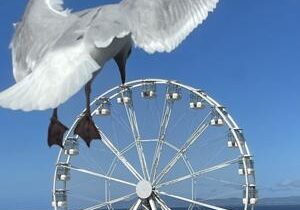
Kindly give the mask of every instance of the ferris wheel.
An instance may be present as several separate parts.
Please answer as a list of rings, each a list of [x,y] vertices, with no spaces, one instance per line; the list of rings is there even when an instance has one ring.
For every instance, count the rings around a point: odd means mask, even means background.
[[[253,158],[247,146],[243,132],[234,121],[225,108],[203,91],[177,82],[159,79],[148,79],[129,82],[122,86],[115,87],[107,91],[95,99],[91,104],[92,116],[101,134],[102,140],[95,140],[89,149],[79,137],[73,134],[73,130],[82,114],[74,122],[64,139],[64,148],[59,153],[55,170],[52,194],[53,198],[52,205],[55,210],[68,210],[128,209],[133,210],[144,209],[153,210],[160,209],[164,210],[175,209],[210,209],[217,210],[236,209],[253,210],[257,199]]]

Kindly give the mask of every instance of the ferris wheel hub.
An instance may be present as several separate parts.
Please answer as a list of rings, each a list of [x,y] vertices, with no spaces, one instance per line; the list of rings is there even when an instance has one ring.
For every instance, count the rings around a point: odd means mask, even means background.
[[[139,182],[136,187],[136,192],[139,198],[144,199],[146,199],[150,197],[152,193],[152,185],[149,181],[143,180]]]

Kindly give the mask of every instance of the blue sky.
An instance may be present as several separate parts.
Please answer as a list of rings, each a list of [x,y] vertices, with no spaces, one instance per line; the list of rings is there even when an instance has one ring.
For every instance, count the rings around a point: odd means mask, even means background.
[[[300,0],[242,0],[224,0],[219,3],[218,7],[201,26],[197,29],[173,52],[169,54],[159,54],[149,55],[139,49],[134,50],[127,67],[128,80],[151,77],[156,78],[175,79],[187,84],[206,90],[210,95],[226,106],[231,114],[240,126],[244,129],[250,149],[254,155],[257,174],[257,184],[260,189],[261,197],[300,195],[300,136],[299,132],[300,100],[299,96],[300,84],[300,29],[299,25],[300,17]],[[46,143],[48,121],[51,111],[25,113],[20,111],[12,111],[0,108],[0,163],[1,167],[0,180],[0,210],[4,201],[9,202],[13,201],[15,206],[21,209],[30,209],[34,207],[33,201],[39,200],[43,206],[48,206],[54,166],[58,152],[58,148],[49,149]],[[20,20],[27,1],[13,1],[0,1],[0,91],[13,84],[10,50],[8,48],[13,31],[12,24]],[[104,70],[94,84],[94,94],[100,93],[109,88],[119,84],[119,76],[114,63],[110,62],[106,65]],[[65,124],[69,125],[84,106],[82,91],[75,96],[62,106],[60,113]],[[114,1],[88,0],[69,0],[65,2],[69,8],[78,9]]]

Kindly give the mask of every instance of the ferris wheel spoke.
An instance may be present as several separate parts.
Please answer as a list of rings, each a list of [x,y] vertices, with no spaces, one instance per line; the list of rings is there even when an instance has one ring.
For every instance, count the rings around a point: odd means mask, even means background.
[[[92,206],[84,209],[82,210],[97,210],[103,207],[117,203],[124,201],[133,197],[137,194],[135,193],[131,193],[131,194],[123,196],[119,198],[118,198],[108,201]]]
[[[102,141],[108,148],[121,162],[138,180],[142,180],[143,179],[142,177],[136,170],[127,160],[123,154],[118,150],[106,136],[103,132],[99,130],[100,133],[102,138]]]
[[[151,208],[151,210],[157,210],[156,204],[155,203],[153,199],[153,198],[150,197],[148,200]]]
[[[147,210],[152,210],[150,209],[144,204],[142,204],[142,207]]]
[[[173,167],[177,162],[186,152],[205,131],[208,127],[210,125],[209,118],[212,112],[209,112],[202,122],[199,125],[185,143],[180,149],[174,156],[171,160],[164,168],[162,171],[157,177],[154,182],[155,185],[160,182],[163,178]]]
[[[169,122],[172,110],[173,102],[172,100],[167,100],[167,98],[165,98],[164,110],[161,119],[160,128],[159,133],[158,142],[157,142],[155,151],[152,163],[151,172],[151,180],[154,180],[156,175],[157,169],[160,159],[161,152],[164,141],[165,143],[165,138],[166,132]]]
[[[204,174],[218,170],[225,168],[231,165],[235,164],[239,162],[240,158],[235,158],[237,159],[230,160],[223,163],[218,164],[208,168],[204,169],[202,169],[191,174],[176,178],[176,179],[165,182],[157,185],[156,188],[158,188],[169,185],[175,184],[182,181],[193,178],[195,178]]]
[[[121,155],[123,155],[132,149],[135,145],[134,141],[133,143],[131,143],[122,150],[120,152]],[[116,157],[114,157],[113,161],[111,163],[110,167],[108,171],[108,174],[110,174],[117,163],[119,159]]]
[[[107,173],[108,175],[112,175],[111,174],[115,168],[117,164],[119,159],[116,157],[115,156],[111,164]],[[121,155],[123,155],[133,148],[135,145],[134,141],[133,143],[132,143],[127,146],[122,150],[120,152]]]
[[[131,128],[132,132],[135,142],[136,147],[138,154],[138,156],[142,170],[144,177],[144,178],[149,180],[150,178],[149,174],[145,157],[143,150],[143,145],[142,147],[141,139],[139,131],[139,129],[135,112],[132,101],[131,103],[126,103],[125,106],[127,115]]]
[[[136,187],[136,184],[129,182],[119,179],[108,176],[95,172],[85,169],[78,168],[73,166],[65,166],[63,167],[68,168],[74,171],[77,171],[82,173],[91,175],[93,176],[102,178],[107,180],[116,182],[124,184],[131,186]]]
[[[193,204],[204,207],[211,209],[218,210],[229,210],[224,208],[223,208],[213,205],[197,201],[187,198],[171,194],[164,192],[158,192],[162,195],[169,196],[167,197],[175,198],[175,199],[187,202],[191,204]]]
[[[230,185],[238,187],[242,186],[241,185],[235,182],[222,179],[218,178],[210,177],[203,177],[208,180],[222,183],[226,185]]]

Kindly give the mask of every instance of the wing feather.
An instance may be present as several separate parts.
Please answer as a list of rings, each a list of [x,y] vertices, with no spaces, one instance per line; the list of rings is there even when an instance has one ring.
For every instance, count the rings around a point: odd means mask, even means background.
[[[129,34],[130,30],[128,29],[127,24],[124,23],[124,19],[120,14],[119,5],[107,5],[100,8],[98,8],[97,13],[88,28],[87,35],[93,42],[97,48],[105,48],[109,46],[115,38],[122,38]]]
[[[17,82],[21,80],[32,72],[37,64],[46,52],[56,41],[63,30],[73,23],[73,16],[69,16],[69,10],[63,10],[63,0],[30,0],[27,6],[21,22],[17,23],[15,28],[16,30],[11,42],[10,46],[12,49],[13,71],[14,77]]]
[[[157,52],[170,52],[175,48],[200,24],[207,18],[209,12],[212,12],[215,8],[219,0],[155,0],[151,1],[147,0],[123,0],[120,4],[123,13],[126,18],[128,26],[132,34],[132,37],[136,45],[142,48],[149,53]]]
[[[48,53],[40,64],[36,67],[35,71],[30,74],[10,88],[0,93],[0,106],[16,110],[19,109],[26,111],[37,110],[43,110],[56,107],[64,102],[73,95],[92,78],[94,72],[100,69],[100,67],[89,54],[86,50],[85,45],[83,43],[59,50],[55,50]]]

